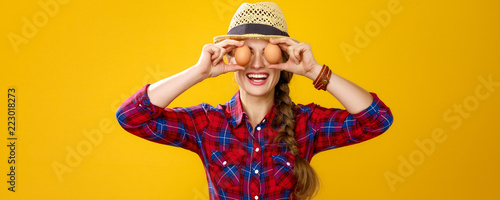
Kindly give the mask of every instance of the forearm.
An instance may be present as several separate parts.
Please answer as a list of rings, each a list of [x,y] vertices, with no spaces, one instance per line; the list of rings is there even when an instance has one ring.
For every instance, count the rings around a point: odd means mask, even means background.
[[[191,67],[181,72],[172,76],[159,81],[149,86],[148,91],[148,95],[152,104],[159,107],[165,108],[178,96],[191,87],[205,79],[205,77],[199,71],[196,67]]]
[[[365,90],[359,86],[344,78],[332,72],[329,82],[327,86],[326,90],[334,96],[346,109],[349,113],[354,114],[358,113],[362,111],[368,107],[373,101],[373,97]],[[308,74],[307,77],[314,81],[319,74],[321,70],[322,66],[318,64],[314,69],[313,72]]]

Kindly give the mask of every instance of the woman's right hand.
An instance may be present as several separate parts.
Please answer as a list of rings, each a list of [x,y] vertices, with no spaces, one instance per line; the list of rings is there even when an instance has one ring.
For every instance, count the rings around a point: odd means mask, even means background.
[[[195,66],[205,78],[216,77],[220,75],[228,72],[232,72],[240,70],[244,70],[245,68],[236,64],[226,64],[223,59],[224,55],[236,48],[240,47],[244,45],[244,41],[230,40],[232,39],[227,39],[223,41],[216,44],[208,44],[204,45],[199,61],[197,62]]]

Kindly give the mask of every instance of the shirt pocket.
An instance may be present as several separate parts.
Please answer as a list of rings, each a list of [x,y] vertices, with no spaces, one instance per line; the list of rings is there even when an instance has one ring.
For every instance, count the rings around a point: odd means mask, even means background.
[[[231,188],[235,186],[239,186],[242,177],[240,171],[243,154],[238,152],[224,151],[212,151],[211,158],[211,163],[210,172],[216,185],[220,186],[222,188],[227,189]]]
[[[287,153],[272,156],[273,162],[273,170],[275,182],[277,186],[282,187],[286,189],[293,189],[296,183],[296,178],[293,173],[294,167],[294,162],[295,158],[291,153],[287,152]]]

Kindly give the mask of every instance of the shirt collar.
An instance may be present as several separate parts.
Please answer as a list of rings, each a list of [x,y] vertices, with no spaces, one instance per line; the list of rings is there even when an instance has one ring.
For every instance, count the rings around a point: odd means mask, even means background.
[[[231,125],[235,128],[239,126],[243,120],[245,114],[242,106],[240,96],[240,92],[238,91],[231,99],[228,103],[227,101],[227,107],[228,111],[231,115],[230,117]],[[264,117],[265,123],[271,123],[274,118],[276,115],[277,110],[273,103],[273,105],[269,113]]]
[[[226,104],[228,104],[227,109],[229,109],[230,114],[231,124],[234,128],[238,126],[241,122],[243,117],[243,111],[240,98],[239,91],[231,98],[231,100]]]

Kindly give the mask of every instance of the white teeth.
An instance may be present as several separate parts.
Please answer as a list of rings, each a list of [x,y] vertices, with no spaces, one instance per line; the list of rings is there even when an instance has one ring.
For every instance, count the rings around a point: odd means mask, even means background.
[[[250,78],[263,79],[268,77],[268,75],[266,74],[248,74],[247,76]]]

